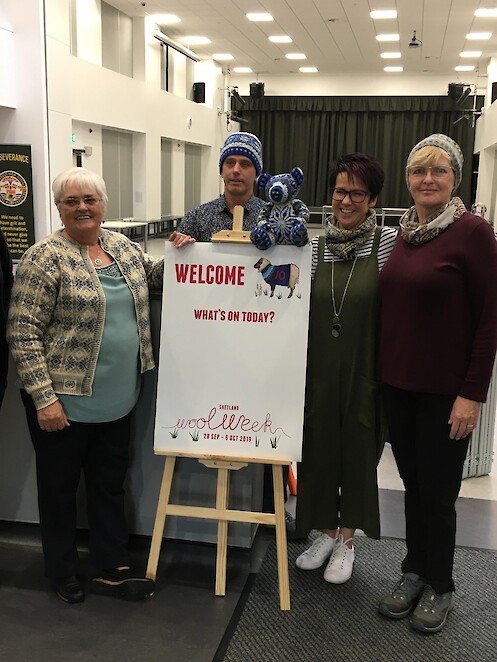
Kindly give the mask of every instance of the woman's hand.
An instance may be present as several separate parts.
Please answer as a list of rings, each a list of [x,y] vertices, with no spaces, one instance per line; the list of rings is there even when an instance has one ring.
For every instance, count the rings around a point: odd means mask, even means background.
[[[49,432],[60,430],[70,425],[64,411],[60,401],[57,401],[37,411],[37,416],[39,425],[42,430]]]
[[[185,234],[175,231],[169,236],[169,241],[173,243],[176,248],[180,248],[190,243],[195,242],[195,239]]]
[[[458,440],[470,434],[477,425],[480,411],[481,403],[458,396],[454,402],[448,423],[451,425],[450,438]]]

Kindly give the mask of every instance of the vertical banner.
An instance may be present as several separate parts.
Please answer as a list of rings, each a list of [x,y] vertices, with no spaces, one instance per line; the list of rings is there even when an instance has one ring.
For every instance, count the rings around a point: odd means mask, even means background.
[[[156,452],[218,455],[273,460],[301,460],[311,269],[311,247],[277,246],[262,253],[251,244],[195,243],[178,250],[166,241],[158,390],[154,448]]]
[[[0,226],[5,237],[11,254],[14,259],[19,259],[30,246],[35,243],[32,186],[31,145],[0,145]]]

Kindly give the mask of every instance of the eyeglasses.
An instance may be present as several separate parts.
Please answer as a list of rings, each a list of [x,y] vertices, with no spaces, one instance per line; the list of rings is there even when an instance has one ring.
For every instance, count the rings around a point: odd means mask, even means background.
[[[435,166],[429,167],[420,166],[416,166],[408,168],[408,173],[410,177],[417,178],[425,178],[429,170],[432,177],[437,179],[441,179],[447,177],[452,170],[451,168],[444,166]]]
[[[60,201],[60,203],[70,208],[75,208],[79,206],[82,200],[84,205],[90,207],[94,206],[102,200],[93,196],[85,196],[82,198],[70,197]]]
[[[348,194],[350,200],[355,203],[360,203],[364,201],[366,197],[371,195],[370,192],[365,191],[361,190],[353,190],[349,191],[344,189],[336,188],[332,190],[332,199],[339,202],[343,201]]]

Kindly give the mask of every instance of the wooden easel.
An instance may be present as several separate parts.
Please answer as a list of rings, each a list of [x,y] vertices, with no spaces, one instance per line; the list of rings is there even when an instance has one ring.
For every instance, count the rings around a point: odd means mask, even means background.
[[[226,594],[226,581],[228,522],[233,521],[274,525],[276,529],[276,539],[280,606],[280,610],[290,610],[290,601],[287,544],[284,502],[282,465],[289,465],[291,461],[279,461],[257,458],[240,459],[226,456],[196,455],[186,453],[158,452],[167,456],[161,486],[146,575],[150,579],[156,580],[157,570],[165,523],[167,515],[218,520],[215,594],[221,596]],[[234,510],[228,510],[229,482],[229,472],[245,467],[250,463],[272,464],[275,513],[268,513]],[[176,457],[195,457],[202,465],[218,470],[217,481],[216,504],[214,508],[209,507],[191,506],[169,503]]]
[[[216,242],[250,243],[250,231],[243,231],[243,218],[244,210],[242,206],[238,205],[234,207],[233,220],[233,228],[230,230],[223,230],[216,233],[211,237],[211,241]]]
[[[226,581],[228,522],[233,521],[275,525],[277,554],[280,606],[280,610],[290,610],[290,600],[287,545],[282,466],[291,464],[291,460],[279,460],[255,458],[237,458],[225,456],[205,455],[171,452],[157,452],[167,456],[161,486],[146,575],[155,581],[166,517],[170,515],[218,520],[215,594],[221,596],[226,594]],[[248,511],[228,510],[229,480],[229,472],[246,467],[249,463],[272,464],[275,513],[267,513]],[[215,508],[182,505],[169,503],[176,457],[193,457],[206,466],[218,470]],[[250,243],[250,233],[243,230],[243,206],[235,206],[233,217],[233,229],[220,231],[212,236],[212,241],[225,242]]]

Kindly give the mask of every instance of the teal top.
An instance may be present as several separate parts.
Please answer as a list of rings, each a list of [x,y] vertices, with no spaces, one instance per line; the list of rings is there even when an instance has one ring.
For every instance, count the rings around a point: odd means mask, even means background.
[[[105,320],[102,338],[92,388],[92,394],[88,396],[57,394],[59,399],[69,420],[87,423],[99,423],[117,420],[130,412],[136,404],[140,389],[139,350],[139,338],[134,301],[128,286],[115,262],[97,270],[106,300]]]

